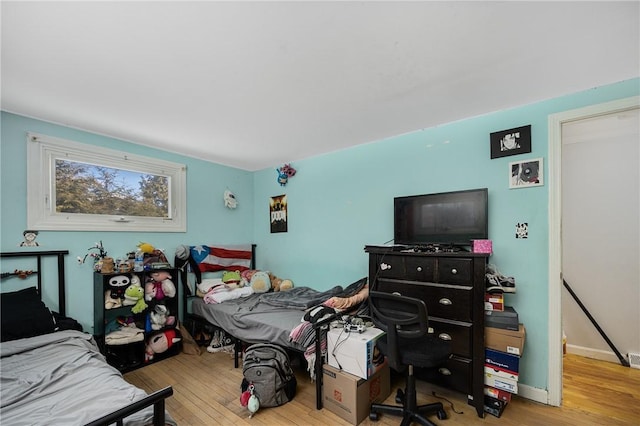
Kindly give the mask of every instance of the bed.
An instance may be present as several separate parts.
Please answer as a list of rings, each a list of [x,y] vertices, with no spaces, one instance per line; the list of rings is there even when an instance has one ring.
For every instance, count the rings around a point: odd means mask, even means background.
[[[184,307],[185,318],[194,331],[198,325],[208,324],[223,330],[235,339],[235,367],[239,366],[238,355],[242,343],[274,343],[291,350],[303,353],[308,365],[311,378],[315,380],[317,409],[322,409],[321,386],[323,356],[315,355],[322,353],[324,332],[332,321],[343,314],[356,312],[368,293],[367,278],[363,278],[345,287],[335,286],[325,292],[298,285],[288,291],[255,293],[217,303],[207,303],[208,297],[198,293],[198,285],[211,273],[226,270],[236,270],[243,271],[256,268],[255,255],[255,245],[216,246],[199,245],[195,246],[183,246],[177,250],[176,265],[181,271],[181,278],[185,291]],[[308,313],[316,308],[320,315],[310,319]]]
[[[65,290],[64,257],[69,251],[27,251],[0,253],[2,260],[2,336],[0,370],[0,416],[3,424],[20,425],[46,424],[51,425],[177,425],[165,409],[165,399],[174,393],[170,386],[150,395],[125,381],[120,372],[108,364],[90,334],[82,332],[78,323],[65,316]],[[42,261],[50,256],[57,260],[58,282],[57,312],[50,311],[42,299],[44,285],[49,286],[44,272],[49,270]],[[35,259],[36,268],[32,270],[15,269],[11,272],[13,266],[33,265]]]

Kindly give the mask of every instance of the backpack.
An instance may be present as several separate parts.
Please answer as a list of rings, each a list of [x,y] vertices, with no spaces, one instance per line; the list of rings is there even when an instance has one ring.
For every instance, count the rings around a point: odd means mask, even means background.
[[[259,401],[261,407],[273,407],[282,405],[293,399],[296,393],[297,381],[294,373],[291,367],[289,357],[285,349],[277,345],[266,343],[258,343],[248,347],[243,356],[243,378],[241,389],[244,393],[252,382],[254,386],[254,391]]]

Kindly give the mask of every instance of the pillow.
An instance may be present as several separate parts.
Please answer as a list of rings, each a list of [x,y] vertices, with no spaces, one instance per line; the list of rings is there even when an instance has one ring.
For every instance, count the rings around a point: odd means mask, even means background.
[[[0,340],[2,342],[35,336],[50,333],[54,331],[56,326],[51,312],[41,300],[38,292],[35,286],[18,291],[5,293],[0,294],[0,314],[1,318],[0,331]]]

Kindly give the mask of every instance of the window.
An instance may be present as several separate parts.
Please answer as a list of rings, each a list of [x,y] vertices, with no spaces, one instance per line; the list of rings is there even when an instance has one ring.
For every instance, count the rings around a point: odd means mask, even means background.
[[[27,204],[28,228],[40,230],[186,232],[186,169],[184,165],[117,151],[97,146],[84,144],[28,132],[27,150],[28,190]]]

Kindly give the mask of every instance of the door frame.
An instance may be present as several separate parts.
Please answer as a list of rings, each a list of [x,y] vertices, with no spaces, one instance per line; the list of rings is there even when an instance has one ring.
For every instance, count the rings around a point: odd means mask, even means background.
[[[562,128],[563,124],[588,118],[640,108],[640,95],[549,115],[548,120],[549,142],[548,158],[549,192],[549,273],[548,304],[549,309],[548,326],[548,381],[547,404],[560,407],[562,400],[562,306],[562,267],[561,208],[562,192],[561,172],[562,156]]]

